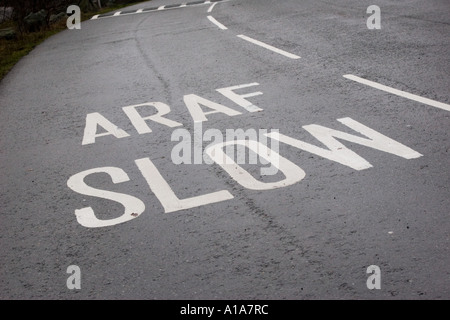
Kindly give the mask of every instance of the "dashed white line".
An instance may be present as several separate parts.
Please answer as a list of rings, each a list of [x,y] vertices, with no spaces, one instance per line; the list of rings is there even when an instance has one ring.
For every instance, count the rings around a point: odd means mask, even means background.
[[[289,58],[294,59],[299,59],[302,57],[290,53],[272,46],[265,43],[246,36],[244,35],[237,35],[237,37],[262,47],[266,49],[270,50],[274,52],[282,55]]]
[[[150,8],[144,9],[146,8],[139,9],[134,12],[129,12],[124,14],[120,11],[113,14],[109,13],[94,15],[90,20],[95,20],[120,16],[125,16],[136,14],[153,12],[158,11],[163,11],[172,9],[176,9],[190,7],[194,7],[200,5],[211,4],[208,12],[211,12],[214,7],[218,2],[212,2],[209,0],[202,2],[183,2],[179,5],[164,5],[154,8]],[[217,0],[215,1],[225,2],[232,1],[230,0]]]
[[[218,2],[216,2],[212,4],[209,8],[207,12],[209,13],[212,12],[213,9],[217,3]]]
[[[213,17],[211,16],[207,16],[208,19],[217,26],[221,29],[223,30],[227,30],[228,28],[219,22]]]
[[[364,79],[354,75],[349,74],[342,76],[348,79],[374,88],[406,98],[412,100],[432,106],[438,108],[448,111],[450,111],[450,105],[416,95],[396,89],[387,86],[371,81]]]

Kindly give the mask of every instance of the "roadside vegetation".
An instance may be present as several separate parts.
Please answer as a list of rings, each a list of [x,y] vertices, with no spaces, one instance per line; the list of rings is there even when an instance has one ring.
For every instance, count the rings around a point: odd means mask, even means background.
[[[75,4],[80,7],[82,12],[81,17],[82,21],[89,19],[94,15],[116,10],[124,7],[142,2],[134,0],[28,0],[0,0],[0,82],[5,76],[22,57],[26,55],[44,40],[66,28],[67,15],[66,12],[68,5]]]

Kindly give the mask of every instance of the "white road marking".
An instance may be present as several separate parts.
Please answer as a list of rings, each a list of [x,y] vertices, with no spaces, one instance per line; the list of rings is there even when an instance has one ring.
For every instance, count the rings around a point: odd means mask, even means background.
[[[232,194],[225,190],[223,190],[206,194],[183,199],[178,198],[170,186],[150,159],[151,158],[145,158],[136,160],[135,162],[148,184],[151,190],[159,200],[165,211],[165,213],[176,212],[176,211],[188,209],[233,199],[234,197]]]
[[[218,2],[216,2],[212,4],[209,8],[207,12],[209,13],[212,12],[213,9],[217,3]]]
[[[96,197],[113,201],[122,204],[124,208],[124,213],[119,217],[106,220],[101,220],[97,218],[92,207],[86,207],[81,209],[75,210],[76,219],[83,227],[94,228],[111,226],[129,221],[137,217],[145,211],[145,204],[139,199],[130,195],[104,190],[94,188],[86,184],[84,180],[87,176],[94,174],[108,174],[114,184],[116,184],[130,181],[130,179],[126,172],[119,168],[115,167],[105,167],[101,168],[96,168],[78,173],[70,177],[67,182],[67,186],[74,191],[80,194]]]
[[[125,113],[129,118],[132,123],[135,127],[139,134],[149,133],[153,131],[147,126],[146,120],[150,120],[167,126],[172,128],[173,127],[182,126],[182,123],[177,122],[163,117],[166,115],[171,111],[169,106],[161,102],[149,102],[149,103],[127,106],[122,108]],[[137,110],[135,110],[139,107],[156,108],[158,113],[151,115],[153,116],[142,117]]]
[[[220,143],[207,147],[205,151],[212,160],[223,168],[238,183],[245,188],[252,190],[268,190],[287,187],[300,181],[305,178],[306,174],[304,170],[289,160],[280,155],[266,146],[257,141],[250,140],[234,140]],[[256,179],[247,171],[240,166],[223,151],[223,148],[230,145],[241,145],[246,147],[254,152],[281,171],[282,171],[285,177],[284,179],[276,182],[262,182]]]
[[[97,112],[93,113],[87,114],[86,119],[86,123],[83,138],[82,145],[91,144],[95,143],[95,138],[104,136],[111,135],[117,138],[124,138],[130,135],[105,118],[104,116]],[[104,129],[104,133],[97,133],[98,126],[100,126]]]
[[[258,112],[263,110],[245,99],[256,96],[264,94],[261,92],[253,92],[245,94],[238,94],[233,91],[238,90],[249,87],[259,85],[259,83],[251,83],[247,84],[218,89],[215,90],[217,91],[226,97],[242,107],[246,110],[250,112]]]
[[[212,10],[212,9],[217,2],[212,3],[211,1],[207,1],[199,3],[185,2],[183,3],[178,6],[172,7],[167,7],[167,5],[164,5],[157,8],[151,10],[145,9],[139,9],[135,12],[127,13],[125,14],[119,13],[112,15],[108,14],[104,16],[103,14],[96,15],[91,18],[91,20],[97,20],[105,18],[111,18],[119,16],[125,16],[143,13],[149,13],[158,11],[162,11],[181,8],[192,7],[209,4],[212,4],[210,8],[208,9]],[[227,2],[231,0],[229,0],[223,0],[220,2]],[[207,11],[210,12],[212,11]]]
[[[227,30],[228,28],[219,22],[213,17],[211,16],[207,16],[208,19],[217,26],[221,29],[223,30]]]
[[[407,159],[415,159],[423,156],[423,155],[408,147],[348,117],[346,118],[336,119],[341,123],[354,130],[367,138],[363,138],[355,135],[314,124],[302,127],[318,140],[327,148],[319,147],[300,140],[288,137],[280,133],[272,133],[266,134],[266,136],[305,151],[344,165],[356,170],[363,170],[373,167],[370,163],[337,140],[343,140],[385,152]]]
[[[194,123],[199,122],[208,121],[206,115],[217,113],[221,113],[225,114],[229,116],[234,116],[242,114],[242,113],[233,109],[227,107],[223,105],[207,99],[199,96],[195,94],[188,94],[183,97],[184,102],[190,113],[194,122]],[[212,110],[212,111],[205,112],[201,106],[206,107]]]
[[[119,11],[113,14],[115,15],[112,16],[119,16],[121,13],[121,11]]]
[[[438,108],[448,111],[450,111],[450,105],[416,95],[396,89],[387,86],[371,81],[358,77],[354,75],[349,74],[343,76],[343,77],[372,87],[386,92],[390,93],[412,100],[432,106]]]
[[[272,46],[262,42],[246,36],[244,35],[238,35],[237,37],[262,47],[264,48],[292,59],[300,59],[301,57],[290,53]]]

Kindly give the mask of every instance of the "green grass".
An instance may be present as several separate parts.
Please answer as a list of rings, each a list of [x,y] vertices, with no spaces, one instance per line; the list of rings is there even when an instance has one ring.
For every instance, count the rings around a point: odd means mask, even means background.
[[[13,67],[18,61],[46,39],[51,36],[65,28],[65,20],[64,22],[64,27],[57,26],[59,27],[54,26],[48,30],[43,30],[38,32],[25,34],[17,36],[17,39],[13,40],[0,40],[0,82],[4,77]]]
[[[0,39],[0,82],[19,60],[25,56],[46,39],[59,32],[66,29],[66,19],[62,19],[62,20],[54,24],[50,27],[37,32],[30,33],[18,34],[16,39],[10,40]],[[134,2],[123,5],[117,5],[103,8],[97,12],[87,13],[82,13],[81,17],[82,21],[90,19],[93,15],[106,13],[112,11],[120,9],[124,7],[133,5],[143,2],[141,1]],[[0,29],[9,28],[14,26],[12,22],[5,22],[0,24]]]

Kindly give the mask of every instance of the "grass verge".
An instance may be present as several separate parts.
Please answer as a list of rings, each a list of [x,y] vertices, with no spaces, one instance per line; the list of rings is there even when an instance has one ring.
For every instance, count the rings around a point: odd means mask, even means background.
[[[20,59],[25,56],[46,39],[59,32],[66,29],[66,19],[62,19],[62,20],[40,31],[31,33],[18,34],[16,39],[10,40],[0,39],[0,82]],[[81,19],[83,21],[90,19],[93,15],[105,13],[140,3],[143,1],[136,1],[136,2],[120,5],[102,8],[96,12],[86,13],[82,13]],[[0,23],[0,29],[15,27],[14,24],[10,21]]]

